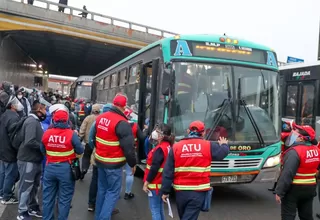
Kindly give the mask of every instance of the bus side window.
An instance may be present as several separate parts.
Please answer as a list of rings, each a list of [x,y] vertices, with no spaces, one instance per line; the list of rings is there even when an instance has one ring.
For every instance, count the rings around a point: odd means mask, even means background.
[[[124,93],[128,93],[126,92],[127,76],[127,70],[126,68],[122,70],[121,70],[119,74],[120,74],[119,76],[119,80],[120,92]]]
[[[118,91],[118,87],[117,89],[119,81],[118,78],[118,73],[115,73],[111,75],[111,84],[108,96],[108,102],[112,102],[112,101],[114,97]]]
[[[303,90],[302,99],[301,120],[301,124],[304,125],[308,125],[312,126],[313,121],[312,120],[313,118],[314,106],[315,90],[314,85],[310,85],[310,84],[308,85],[303,85],[302,92]]]
[[[134,109],[134,110],[138,111],[139,92],[139,84],[140,80],[139,77],[141,65],[142,64],[138,63],[131,66],[129,70],[128,79],[127,91],[128,99],[128,105]]]
[[[101,99],[99,100],[104,100],[102,101],[106,102],[108,101],[108,97],[110,85],[110,76],[108,76],[104,78],[104,88]]]

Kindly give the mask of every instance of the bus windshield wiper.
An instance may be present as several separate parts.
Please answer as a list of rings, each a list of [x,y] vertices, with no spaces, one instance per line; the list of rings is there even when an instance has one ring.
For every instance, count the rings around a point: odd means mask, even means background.
[[[238,84],[238,111],[237,120],[239,119],[240,109],[241,104],[244,108],[245,112],[246,112],[251,123],[254,129],[259,141],[259,144],[262,146],[260,147],[265,147],[265,144],[263,138],[255,120],[254,119],[251,112],[249,108],[247,107],[246,102],[244,99],[241,99],[241,80],[239,77]]]
[[[211,137],[214,131],[221,119],[225,113],[229,106],[231,106],[231,101],[232,103],[231,96],[231,91],[230,86],[229,79],[228,77],[227,81],[228,99],[224,99],[222,103],[219,111],[216,116],[217,117],[213,117],[212,121],[212,125],[209,132],[207,134],[205,138],[207,140]]]

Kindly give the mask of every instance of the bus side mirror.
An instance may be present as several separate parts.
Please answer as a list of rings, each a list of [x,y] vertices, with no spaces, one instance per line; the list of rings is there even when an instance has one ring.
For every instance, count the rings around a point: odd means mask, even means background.
[[[165,68],[163,71],[162,84],[162,95],[167,96],[171,93],[170,92],[172,84],[173,75],[172,74],[173,72],[169,69]]]

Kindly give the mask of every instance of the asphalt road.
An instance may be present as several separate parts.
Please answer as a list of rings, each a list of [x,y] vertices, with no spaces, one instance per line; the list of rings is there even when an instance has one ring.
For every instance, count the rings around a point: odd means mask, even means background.
[[[275,202],[274,195],[266,189],[270,186],[266,184],[257,184],[253,185],[231,185],[223,187],[215,187],[211,209],[209,213],[201,213],[199,220],[215,219],[224,220],[280,220],[280,206]],[[116,215],[111,219],[116,220],[151,220],[151,216],[148,207],[147,195],[142,190],[142,180],[136,177],[133,189],[135,194],[135,198],[129,201],[122,199],[121,198],[116,206],[120,209],[120,213]],[[91,177],[89,173],[84,180],[77,182],[75,195],[73,201],[73,207],[71,210],[69,218],[71,220],[93,220],[94,214],[87,211],[88,190]],[[12,220],[16,219],[17,209],[17,204],[5,207],[0,207],[5,210],[0,218],[2,220]],[[320,206],[317,197],[314,202],[314,211],[320,213]],[[174,198],[171,198],[172,201],[174,220],[178,220],[176,209],[174,202]],[[167,206],[165,211],[167,215]],[[168,215],[167,219],[171,219]]]

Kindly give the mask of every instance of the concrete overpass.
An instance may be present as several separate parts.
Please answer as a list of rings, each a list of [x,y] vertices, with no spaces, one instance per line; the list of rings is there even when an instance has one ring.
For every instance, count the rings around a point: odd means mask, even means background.
[[[92,12],[43,0],[35,0],[33,5],[26,4],[26,0],[0,0],[0,59],[12,62],[16,62],[13,58],[18,55],[7,56],[12,52],[4,49],[7,44],[15,44],[17,48],[24,53],[25,58],[31,63],[41,64],[44,70],[51,74],[78,76],[84,74],[90,74],[94,75],[137,50],[147,45],[164,37],[176,35],[173,33],[139,24]],[[82,12],[88,12],[88,18],[82,18],[78,14]],[[59,5],[65,7],[65,13],[58,12]]]

